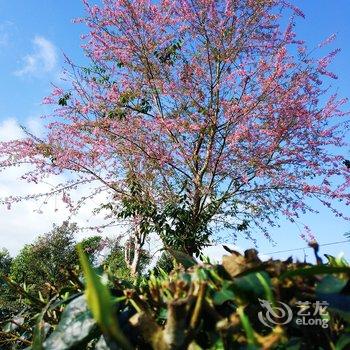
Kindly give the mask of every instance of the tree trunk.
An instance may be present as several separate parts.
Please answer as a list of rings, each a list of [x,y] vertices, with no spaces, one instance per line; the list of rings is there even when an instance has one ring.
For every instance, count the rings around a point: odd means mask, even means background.
[[[136,242],[135,241],[134,248],[133,257],[132,262],[130,266],[131,273],[133,277],[137,277],[139,274],[139,267],[141,255],[141,245]]]
[[[142,250],[142,246],[138,240],[137,236],[133,236],[126,242],[125,247],[125,252],[124,256],[126,265],[127,265],[130,270],[131,274],[133,277],[137,277],[139,274],[139,269]]]

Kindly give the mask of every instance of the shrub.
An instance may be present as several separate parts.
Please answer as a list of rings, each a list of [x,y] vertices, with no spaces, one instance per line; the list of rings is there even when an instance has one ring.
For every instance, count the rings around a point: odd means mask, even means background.
[[[92,267],[87,256],[80,248],[80,258],[84,273],[85,295],[81,295],[79,287],[67,300],[58,295],[59,302],[49,302],[43,309],[28,341],[34,348],[50,350],[68,349],[241,349],[348,349],[350,344],[350,268],[345,261],[328,256],[328,264],[312,265],[304,263],[293,263],[291,259],[285,261],[271,260],[262,263],[254,250],[246,251],[244,255],[233,252],[218,265],[207,262],[198,263],[192,258],[182,253],[170,251],[178,263],[169,274],[159,268],[156,275],[154,271],[133,286],[111,276],[109,280],[109,288]],[[303,318],[303,324],[299,323],[301,307],[309,306],[308,315]],[[50,322],[50,316],[58,310],[59,325]]]

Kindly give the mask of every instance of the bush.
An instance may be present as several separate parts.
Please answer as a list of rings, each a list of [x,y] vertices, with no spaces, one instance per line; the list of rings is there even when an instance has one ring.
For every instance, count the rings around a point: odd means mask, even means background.
[[[70,349],[225,349],[349,349],[350,342],[350,268],[345,261],[328,256],[328,264],[314,265],[275,260],[261,262],[254,250],[246,251],[244,256],[234,252],[223,258],[222,264],[199,263],[182,253],[171,251],[178,264],[168,274],[160,268],[141,279],[137,285],[132,286],[112,276],[107,286],[92,267],[86,254],[80,249],[80,257],[85,279],[85,296],[81,295],[79,287],[65,299],[61,295],[57,296],[59,302],[48,302],[37,320],[37,327],[31,326],[32,332],[27,341],[37,348],[49,350]],[[52,322],[52,315],[57,312],[59,323]],[[308,316],[299,315],[307,310]],[[17,339],[17,344],[25,346]]]

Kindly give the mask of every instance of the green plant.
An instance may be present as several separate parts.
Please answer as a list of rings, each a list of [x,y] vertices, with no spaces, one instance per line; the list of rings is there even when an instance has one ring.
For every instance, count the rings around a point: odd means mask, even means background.
[[[65,222],[60,226],[54,226],[51,232],[41,236],[32,244],[27,244],[14,259],[11,265],[11,278],[19,284],[24,284],[35,293],[40,292],[45,295],[53,295],[58,290],[66,284],[69,279],[67,272],[75,267],[78,263],[78,259],[75,249],[75,242],[74,235],[77,230],[77,225]]]
[[[79,243],[83,250],[87,254],[89,259],[91,263],[96,263],[98,258],[98,253],[101,249],[103,245],[103,240],[101,236],[93,236],[84,239]]]
[[[102,269],[94,270],[81,247],[79,253],[84,273],[85,285],[85,297],[79,294],[73,295],[71,301],[67,300],[58,325],[41,334],[40,342],[35,339],[37,344],[44,350],[71,349],[154,349],[158,350],[179,349],[279,349],[317,349],[346,350],[350,342],[350,294],[349,290],[350,268],[344,262],[335,264],[329,256],[330,264],[314,265],[276,260],[260,261],[255,250],[246,251],[244,255],[236,253],[224,257],[221,265],[213,265],[208,262],[198,263],[189,255],[171,250],[169,252],[176,261],[174,269],[169,273],[159,268],[140,280],[138,284],[131,285],[110,274],[108,282]],[[296,322],[300,302],[310,303],[310,312],[315,315],[320,301],[329,303],[320,323],[313,326],[301,325]],[[287,323],[279,322],[265,323],[267,319],[259,316],[264,310],[263,305],[274,308],[283,304],[288,305],[294,317]],[[51,312],[57,304],[44,307],[41,317],[45,320],[46,312]]]

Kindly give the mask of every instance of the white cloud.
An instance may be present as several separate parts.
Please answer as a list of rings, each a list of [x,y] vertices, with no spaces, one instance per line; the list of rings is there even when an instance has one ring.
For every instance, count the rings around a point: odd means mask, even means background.
[[[10,41],[10,26],[11,28],[14,24],[13,23],[9,21],[5,21],[5,22],[0,23],[0,47],[3,47],[8,45]]]
[[[43,134],[45,130],[45,127],[42,122],[42,119],[35,117],[29,117],[26,122],[26,126],[31,133],[38,136]]]
[[[23,132],[20,128],[17,122],[14,118],[8,118],[10,119],[3,120],[0,124],[0,142],[4,142],[19,138],[23,136]]]
[[[57,50],[54,44],[48,40],[41,36],[37,36],[32,40],[34,52],[23,57],[23,67],[13,73],[18,76],[23,76],[27,75],[36,76],[45,73],[52,72],[56,68],[57,60]]]

